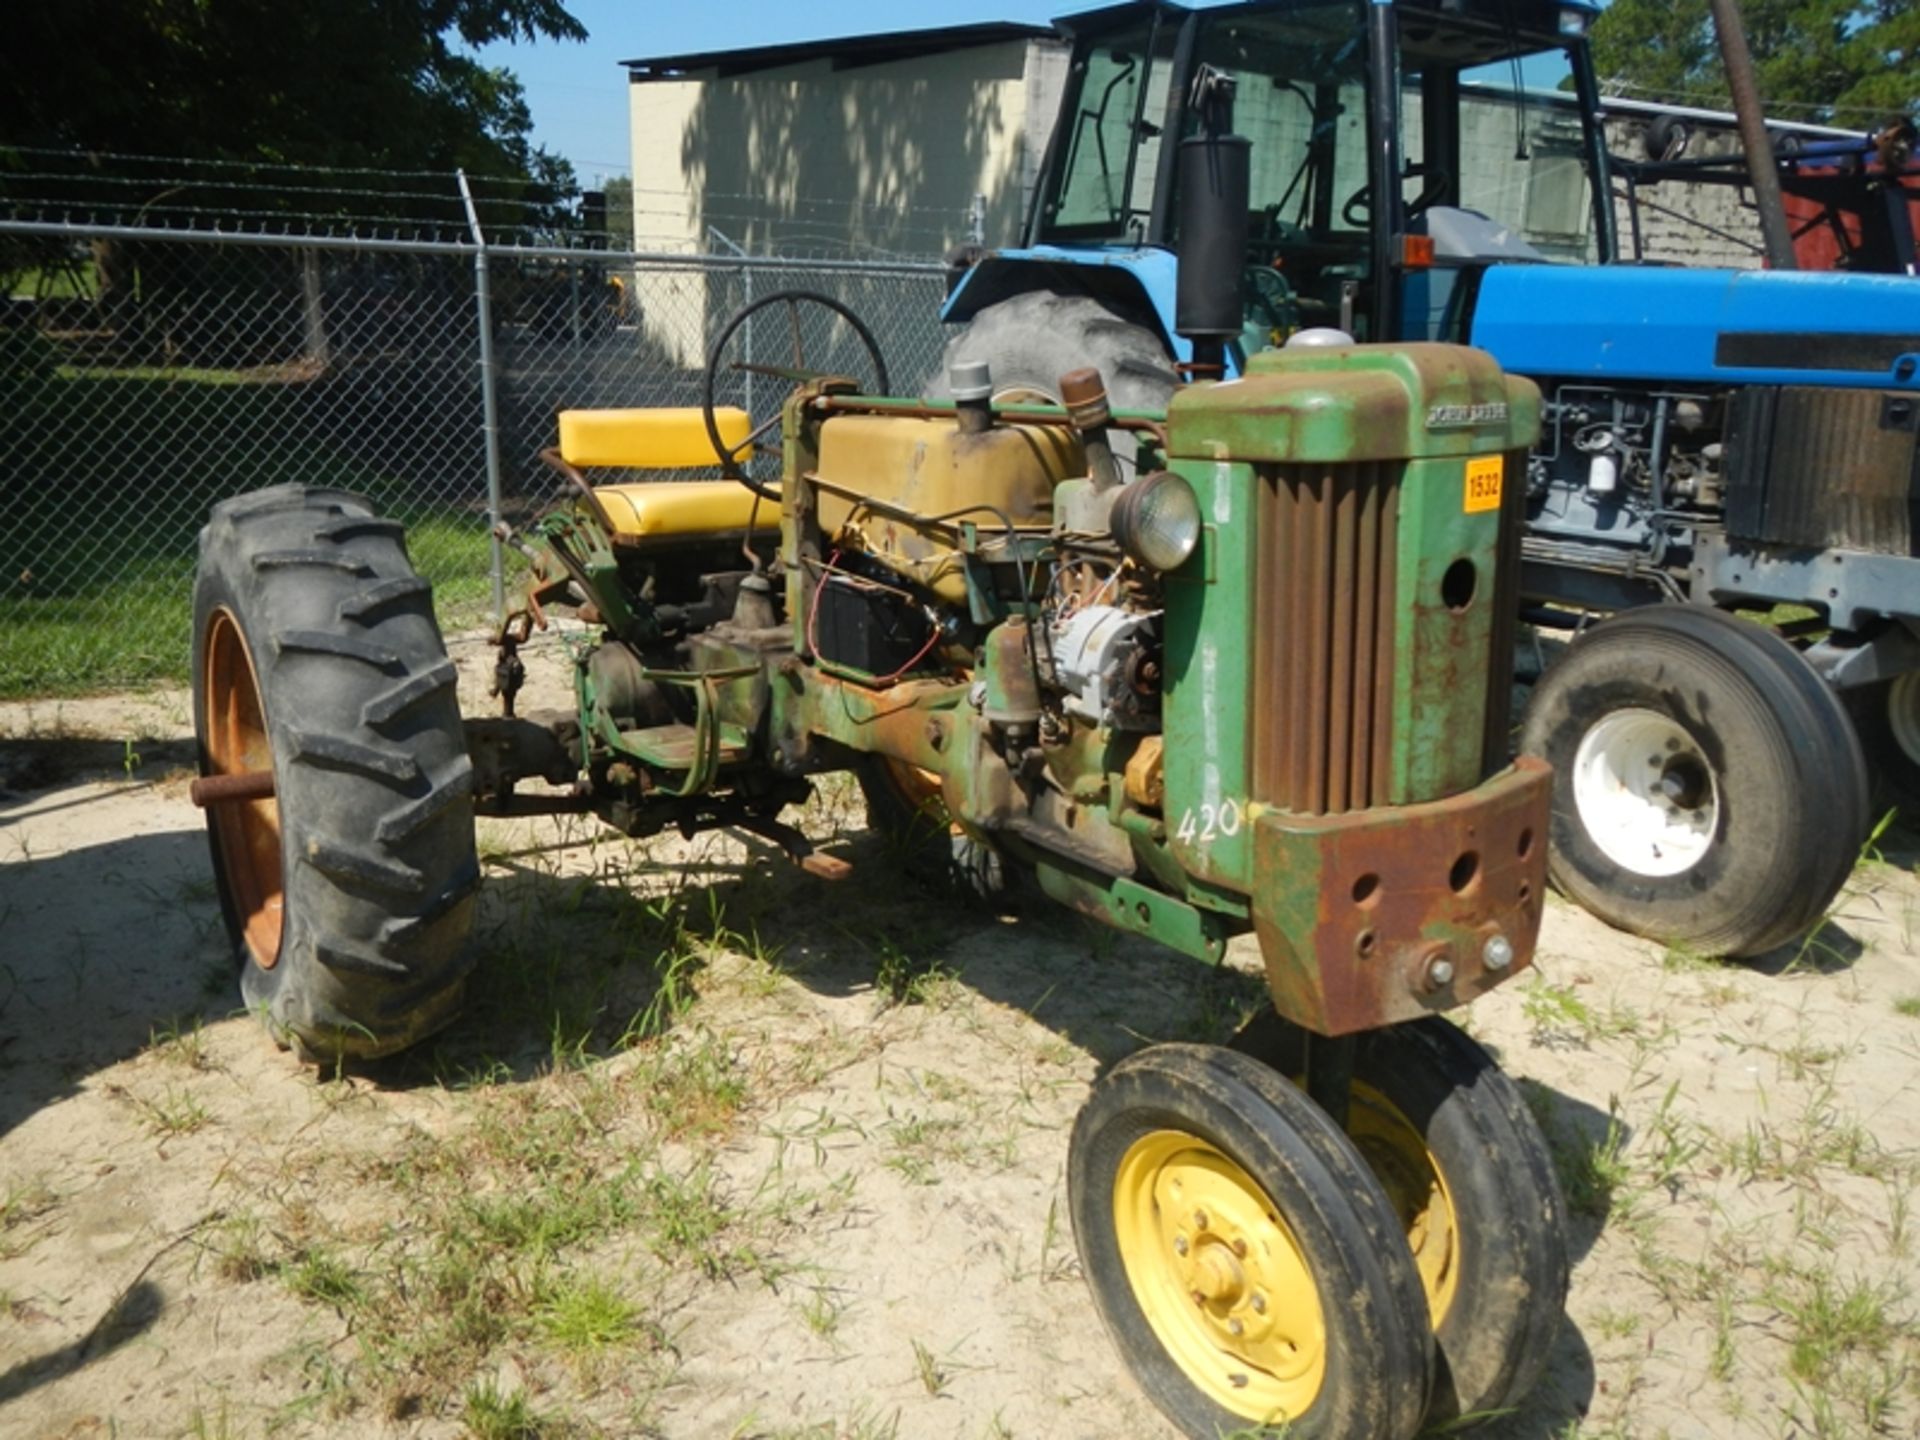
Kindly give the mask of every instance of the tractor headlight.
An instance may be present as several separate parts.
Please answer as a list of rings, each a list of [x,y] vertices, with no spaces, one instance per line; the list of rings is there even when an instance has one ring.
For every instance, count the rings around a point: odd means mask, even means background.
[[[1113,536],[1127,555],[1149,569],[1164,572],[1176,569],[1191,556],[1200,538],[1201,516],[1197,498],[1188,482],[1171,472],[1159,471],[1138,479],[1122,488],[1113,503],[1110,522]]]

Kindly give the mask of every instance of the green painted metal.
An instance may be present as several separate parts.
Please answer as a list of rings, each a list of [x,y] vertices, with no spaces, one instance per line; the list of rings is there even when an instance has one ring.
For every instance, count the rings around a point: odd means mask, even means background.
[[[651,607],[628,591],[620,576],[618,562],[609,539],[597,521],[584,511],[569,512],[562,510],[544,517],[533,530],[548,550],[539,567],[545,579],[571,575],[588,590],[587,599],[598,608],[604,624],[614,634],[638,641],[649,639],[657,632]],[[563,565],[554,552],[562,548],[575,560],[577,568]]]
[[[1467,510],[1466,465],[1528,448],[1539,433],[1539,393],[1528,381],[1507,378],[1485,354],[1438,344],[1274,351],[1255,357],[1245,379],[1177,393],[1168,419],[1171,465],[1195,490],[1205,525],[1196,555],[1167,582],[1165,723],[1167,820],[1173,850],[1183,868],[1201,880],[1249,894],[1254,887],[1250,785],[1252,726],[1277,723],[1253,692],[1246,627],[1258,623],[1260,566],[1281,561],[1258,554],[1258,492],[1274,466],[1399,466],[1390,800],[1399,804],[1457,793],[1479,782],[1493,605],[1511,601],[1494,593],[1501,510]],[[1442,586],[1450,567],[1463,560],[1472,570],[1472,595],[1465,605],[1449,605]],[[1523,484],[1524,473],[1512,473],[1502,483]]]
[[[1516,388],[1485,352],[1435,342],[1271,350],[1251,358],[1245,378],[1225,384],[1193,386],[1175,395],[1168,414],[1170,453],[1177,458],[1230,458],[1250,462],[1352,464],[1380,460],[1463,458],[1525,448],[1540,426],[1538,391],[1523,383]]]
[[[1513,603],[1493,593],[1501,511],[1466,512],[1463,507],[1463,465],[1459,459],[1413,461],[1406,466],[1399,492],[1395,664],[1392,692],[1390,801],[1396,805],[1437,799],[1467,790],[1482,779],[1486,699],[1495,604]],[[1449,604],[1443,593],[1451,570],[1466,597],[1462,604]],[[1506,479],[1524,485],[1524,474]]]
[[[1217,964],[1224,957],[1228,939],[1241,928],[1218,915],[1193,907],[1165,893],[1127,879],[1101,875],[1072,866],[1035,847],[1015,841],[1009,845],[1029,865],[1044,894],[1078,912],[1123,931],[1145,936],[1195,959]]]
[[[1202,882],[1243,894],[1252,891],[1251,826],[1220,826],[1221,811],[1246,803],[1253,705],[1247,626],[1256,622],[1257,533],[1254,514],[1256,477],[1250,465],[1223,460],[1211,462],[1175,458],[1171,467],[1194,488],[1203,519],[1202,539],[1189,561],[1165,580],[1163,727],[1171,742],[1165,752],[1165,815],[1170,847],[1181,868]]]

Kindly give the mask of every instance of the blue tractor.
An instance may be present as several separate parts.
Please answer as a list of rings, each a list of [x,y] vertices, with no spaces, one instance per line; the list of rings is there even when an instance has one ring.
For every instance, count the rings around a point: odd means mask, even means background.
[[[947,362],[988,361],[997,396],[1053,395],[1065,370],[1098,364],[1116,408],[1161,409],[1178,383],[1236,377],[1249,354],[1315,329],[1356,341],[1446,340],[1477,345],[1543,390],[1544,434],[1475,503],[1504,507],[1535,652],[1556,654],[1531,692],[1518,743],[1555,766],[1552,878],[1563,891],[1614,925],[1701,952],[1752,956],[1817,926],[1849,873],[1878,804],[1920,777],[1920,279],[1905,275],[1676,268],[1623,259],[1588,32],[1594,0],[1297,0],[1205,8],[1121,5],[1063,21],[1074,42],[1061,109],[1020,247],[958,256],[943,319],[959,326]],[[1197,335],[1190,314],[1220,314],[1223,288],[1240,324]],[[1428,423],[1492,427],[1506,418],[1460,414]],[[1872,184],[1913,184],[1889,166]]]

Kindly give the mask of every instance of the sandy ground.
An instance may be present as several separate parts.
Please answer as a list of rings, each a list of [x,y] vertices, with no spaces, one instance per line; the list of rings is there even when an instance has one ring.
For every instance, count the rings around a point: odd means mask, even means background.
[[[189,722],[181,695],[161,694],[0,708],[0,1025],[0,1435],[29,1437],[221,1435],[1156,1436],[1170,1433],[1131,1382],[1091,1312],[1065,1223],[1063,1170],[1070,1120],[1099,1069],[1153,1039],[1218,1037],[1254,1001],[1258,986],[1053,915],[971,915],[903,887],[844,795],[816,806],[809,823],[857,865],[835,888],[724,838],[636,843],[561,822],[484,825],[483,955],[470,1016],[417,1054],[358,1074],[319,1077],[280,1052],[239,1005],[198,817],[185,798]],[[1817,942],[1758,964],[1724,965],[1667,954],[1554,903],[1537,972],[1480,1003],[1465,1023],[1522,1080],[1553,1141],[1574,1208],[1573,1297],[1547,1382],[1485,1435],[1779,1437],[1920,1434],[1913,1195],[1920,1164],[1920,889],[1910,842],[1867,860]],[[472,1228],[494,1203],[536,1193],[548,1207],[609,1197],[571,1229]],[[454,1231],[499,1247],[455,1254]],[[481,701],[469,645],[465,702]]]

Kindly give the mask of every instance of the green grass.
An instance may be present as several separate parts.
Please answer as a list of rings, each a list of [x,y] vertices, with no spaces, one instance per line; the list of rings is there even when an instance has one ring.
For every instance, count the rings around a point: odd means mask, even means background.
[[[182,1137],[203,1128],[211,1119],[210,1113],[195,1095],[185,1090],[170,1086],[157,1096],[132,1096],[132,1102],[150,1133],[161,1138]]]
[[[44,1181],[37,1178],[16,1180],[9,1177],[0,1193],[0,1260],[10,1259],[26,1252],[39,1237],[31,1232],[33,1223],[56,1206],[56,1196]]]
[[[878,941],[879,954],[874,981],[875,988],[890,1004],[911,1006],[924,1005],[936,1006],[951,994],[953,982],[957,979],[955,972],[936,961],[911,956],[889,937],[881,936]]]
[[[651,1336],[640,1308],[630,1297],[600,1278],[590,1275],[567,1275],[553,1284],[536,1309],[537,1330],[551,1346],[578,1361],[591,1361],[612,1350]]]
[[[189,662],[191,592],[198,530],[216,499],[283,481],[335,486],[367,494],[381,511],[408,524],[410,551],[419,570],[434,583],[443,628],[483,620],[490,597],[490,542],[478,503],[484,484],[478,439],[437,420],[438,430],[409,435],[386,401],[388,434],[377,433],[371,376],[336,382],[259,377],[263,372],[149,367],[25,370],[0,367],[0,458],[11,479],[0,495],[0,666],[0,698],[77,693],[184,678]],[[450,486],[473,498],[468,507],[454,508]]]
[[[461,1419],[471,1440],[538,1440],[560,1433],[560,1422],[535,1410],[522,1391],[504,1393],[491,1381],[482,1381],[469,1387],[464,1397]]]
[[[366,1292],[361,1279],[344,1259],[326,1248],[314,1247],[298,1254],[281,1266],[281,1278],[289,1290],[306,1300],[344,1310],[357,1306],[365,1300]]]

